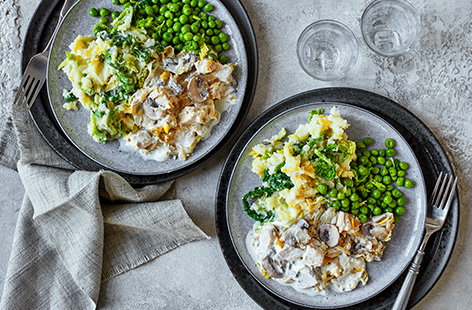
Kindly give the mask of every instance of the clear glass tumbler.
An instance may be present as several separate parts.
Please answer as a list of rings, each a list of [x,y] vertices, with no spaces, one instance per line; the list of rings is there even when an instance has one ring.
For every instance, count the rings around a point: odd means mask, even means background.
[[[358,55],[358,43],[353,33],[348,27],[334,20],[320,20],[310,25],[303,31],[298,40],[297,47],[297,53],[300,65],[307,74],[317,79],[327,81],[340,79],[345,76],[351,67],[356,63]]]
[[[402,54],[414,47],[418,40],[421,29],[421,23],[420,16],[415,8],[408,2],[404,0],[378,0],[371,3],[365,10],[361,19],[361,29],[363,37],[366,43],[371,49],[379,54],[386,56],[397,56]]]

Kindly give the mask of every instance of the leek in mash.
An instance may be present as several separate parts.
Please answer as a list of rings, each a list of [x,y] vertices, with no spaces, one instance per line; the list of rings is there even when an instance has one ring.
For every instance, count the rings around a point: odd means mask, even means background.
[[[250,154],[254,157],[251,170],[262,178],[263,186],[257,187],[243,197],[243,206],[246,213],[257,221],[253,230],[248,235],[248,248],[263,275],[290,286],[304,293],[311,294],[327,293],[330,288],[339,292],[351,291],[361,283],[365,284],[369,278],[366,269],[366,261],[380,260],[385,246],[385,242],[389,241],[394,225],[394,215],[390,213],[374,216],[362,224],[356,216],[328,207],[329,196],[320,194],[318,184],[326,184],[328,188],[335,188],[340,194],[347,189],[340,180],[354,178],[353,173],[350,169],[350,163],[356,159],[356,144],[349,140],[345,132],[349,125],[347,121],[341,117],[337,108],[333,108],[329,115],[323,115],[320,110],[311,112],[309,123],[300,125],[294,133],[289,135],[283,128],[278,135],[255,146]]]
[[[182,52],[176,55],[171,47],[164,48],[143,30],[132,26],[133,7],[129,7],[113,23],[113,30],[97,32],[96,37],[78,36],[70,46],[70,51],[60,67],[67,75],[72,84],[72,90],[64,94],[65,108],[76,110],[78,101],[85,108],[91,111],[88,132],[95,141],[102,143],[117,139],[128,146],[138,150],[148,158],[161,161],[171,158],[185,160],[192,152],[199,141],[210,135],[212,127],[219,122],[220,116],[236,99],[235,81],[232,75],[235,64],[224,64],[207,57],[209,51],[203,46],[198,56],[190,52]]]

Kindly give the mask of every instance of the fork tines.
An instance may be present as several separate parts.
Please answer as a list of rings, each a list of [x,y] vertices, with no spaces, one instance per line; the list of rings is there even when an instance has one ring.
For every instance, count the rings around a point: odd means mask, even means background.
[[[457,181],[457,177],[453,177],[442,172],[441,172],[435,185],[432,195],[431,201],[431,205],[436,208],[443,209],[449,205],[452,201],[455,192]]]

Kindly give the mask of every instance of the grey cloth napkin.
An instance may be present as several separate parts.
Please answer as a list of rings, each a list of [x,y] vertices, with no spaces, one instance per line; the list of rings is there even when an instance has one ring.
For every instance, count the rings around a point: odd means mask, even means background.
[[[18,170],[26,192],[17,225],[1,302],[0,309],[96,309],[100,283],[151,260],[179,246],[192,241],[208,238],[189,218],[180,201],[174,199],[174,190],[172,182],[135,189],[117,174],[106,171],[95,172],[77,171],[50,148],[33,124],[24,107],[16,106],[12,109],[13,121],[7,120],[5,128],[0,135],[0,164],[11,167],[19,157]]]

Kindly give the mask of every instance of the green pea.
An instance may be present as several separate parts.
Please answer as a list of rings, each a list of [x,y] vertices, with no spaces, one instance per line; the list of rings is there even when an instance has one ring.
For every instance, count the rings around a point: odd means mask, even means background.
[[[359,213],[359,209],[351,209],[350,213],[354,215],[358,215]]]
[[[214,46],[216,52],[221,53],[223,50],[222,45],[220,44],[218,44]]]
[[[379,173],[378,175],[375,175],[374,178],[375,181],[381,183],[382,181],[382,177]]]
[[[359,200],[359,195],[356,193],[354,193],[350,195],[349,199],[354,202]]]
[[[179,44],[180,42],[181,44],[181,40],[180,40],[178,35],[176,36],[172,39],[172,43],[175,45]]]
[[[389,205],[389,207],[393,208],[397,207],[397,203],[394,199]]]
[[[228,50],[231,48],[230,44],[226,42],[222,44],[223,50],[227,51]]]
[[[386,150],[386,156],[392,157],[395,156],[395,150],[391,148],[390,148]]]
[[[397,172],[397,176],[400,177],[402,177],[406,175],[406,172],[403,170],[401,170]]]
[[[178,44],[174,47],[178,52],[183,50],[184,46],[183,44]]]
[[[218,36],[215,36],[211,37],[211,43],[215,45],[216,45],[220,43],[220,40]]]
[[[207,3],[206,1],[202,0],[198,0],[198,4],[197,4],[199,8],[203,8]]]
[[[208,27],[211,28],[215,28],[216,26],[216,25],[215,21],[209,20],[208,23]]]
[[[368,203],[374,205],[376,205],[377,201],[375,198],[371,197],[370,196],[367,200]]]
[[[121,4],[120,3],[120,1],[118,0],[112,0],[112,4],[117,5]]]
[[[168,20],[166,21],[166,25],[168,28],[172,28],[174,23],[173,22],[172,20]]]
[[[338,210],[339,209],[341,208],[341,204],[340,202],[336,200],[337,201],[335,201],[331,204],[331,208],[332,206],[333,208]]]
[[[393,164],[391,160],[387,160],[385,164],[385,167],[389,168],[393,166]]]
[[[376,156],[377,157],[379,153],[378,150],[374,149],[370,151],[372,156]]]
[[[171,33],[167,32],[165,32],[162,36],[165,41],[167,42],[171,42],[173,38],[173,35]]]
[[[367,214],[369,213],[369,209],[365,206],[364,206],[359,209],[362,214]]]
[[[342,192],[338,192],[337,197],[335,197],[339,200],[345,199],[345,194]]]
[[[383,177],[382,182],[383,184],[387,185],[391,183],[392,181],[391,177],[387,175]]]
[[[356,209],[360,207],[360,205],[359,201],[356,201],[351,203],[351,208]]]
[[[184,39],[185,41],[189,41],[193,40],[193,34],[190,32],[186,32],[184,35]]]
[[[191,26],[191,30],[194,34],[198,33],[199,29],[199,25],[195,23],[194,22]]]
[[[359,214],[359,215],[358,217],[360,222],[363,223],[367,222],[368,218],[366,214]]]
[[[192,8],[193,8],[197,7],[198,3],[198,1],[196,0],[191,0],[189,4]]]
[[[385,146],[389,149],[391,149],[395,147],[396,143],[396,141],[394,139],[390,138],[389,138],[385,140]]]
[[[402,191],[401,193],[398,189],[394,189],[392,192],[392,196],[396,198],[398,198],[402,196]]]
[[[154,9],[150,6],[146,6],[144,9],[145,13],[148,15],[153,15],[154,13]]]
[[[382,209],[379,207],[374,207],[373,212],[372,211],[373,215],[379,216],[378,215],[382,214]]]
[[[399,186],[404,186],[405,178],[402,177],[398,177],[396,181],[396,184]]]
[[[334,198],[335,197],[336,197],[338,192],[337,189],[333,188],[334,189],[329,190],[328,194],[329,196]]]
[[[375,190],[371,193],[371,196],[376,199],[379,199],[381,195],[381,192],[377,189]]]
[[[406,204],[406,198],[403,196],[397,199],[397,205],[402,206]]]
[[[369,160],[367,157],[363,156],[361,156],[358,160],[361,165],[366,165]]]
[[[107,24],[108,23],[108,19],[105,17],[100,17],[99,22],[101,24]]]
[[[100,11],[100,16],[105,17],[109,16],[110,15],[110,11],[109,10],[105,8],[101,8]]]
[[[124,4],[128,2],[128,0],[119,0],[120,4]]]
[[[112,20],[113,18],[114,20],[118,18],[120,14],[120,12],[115,11],[111,13]]]
[[[393,201],[393,200],[392,196],[385,196],[383,200],[384,203],[389,204]]]
[[[405,212],[406,211],[404,207],[399,207],[395,208],[395,214],[399,216],[402,216]]]
[[[228,41],[228,35],[226,33],[222,32],[218,35],[218,36],[220,40],[220,42],[224,43]]]
[[[342,178],[342,184],[347,187],[352,187],[353,185],[353,184],[352,180],[348,178],[344,178],[343,180]]]
[[[364,156],[368,158],[370,157],[370,151],[366,150],[365,150],[362,152],[363,156]]]
[[[397,174],[397,169],[394,167],[390,167],[388,170],[388,171],[391,177],[392,176],[396,176]]]
[[[404,186],[407,188],[413,188],[415,186],[415,182],[413,180],[409,179],[405,179]]]
[[[183,24],[187,24],[189,21],[188,16],[184,15],[181,15],[179,18],[180,23]]]
[[[203,8],[203,10],[209,12],[213,11],[214,8],[213,5],[209,4],[206,4]]]
[[[384,157],[385,157],[385,150],[384,149],[380,149],[379,152],[379,156]]]
[[[322,183],[320,184],[318,184],[317,189],[319,193],[323,195],[327,194],[328,190],[328,186],[326,184]]]
[[[175,22],[173,25],[173,30],[176,32],[180,32],[182,27],[182,24],[179,22]]]
[[[224,23],[220,20],[216,19],[218,20],[215,20],[216,26],[219,30],[220,29],[224,26]]]
[[[380,170],[380,175],[383,176],[387,175],[388,173],[388,169],[386,167],[382,167]]]
[[[375,174],[379,174],[380,173],[380,169],[377,167],[373,167],[372,169],[371,167],[371,171],[375,176]]]
[[[364,186],[367,190],[369,190],[373,188],[374,186],[371,182],[367,182]]]
[[[160,0],[160,1],[161,4],[165,4],[169,3],[169,0]]]
[[[387,213],[392,213],[393,211],[393,209],[389,207],[388,207],[383,210]]]
[[[89,11],[89,15],[93,17],[97,17],[101,15],[100,14],[99,11],[95,8],[91,8]]]
[[[368,169],[363,166],[359,166],[358,169],[359,174],[364,176],[368,174],[369,174],[369,169]]]
[[[367,146],[363,143],[365,142],[359,141],[361,142],[357,142],[356,145],[357,149],[362,149],[366,147]]]
[[[201,22],[201,26],[203,29],[207,29],[208,27],[208,22],[204,20],[204,21]]]
[[[400,162],[399,164],[399,168],[403,170],[407,170],[409,168],[409,164],[405,162]]]
[[[375,156],[371,156],[369,159],[372,164],[375,165],[377,164],[377,158]]]
[[[199,35],[194,35],[193,37],[193,41],[198,42],[200,42],[201,38]]]
[[[181,27],[181,32],[185,34],[187,33],[191,33],[191,29],[190,25],[186,24]]]
[[[341,200],[341,204],[343,207],[347,207],[351,204],[350,203],[349,199],[346,198]]]
[[[370,146],[373,142],[372,138],[370,137],[366,137],[363,139],[363,143],[367,146]]]
[[[342,206],[341,211],[346,212],[346,213],[350,211],[350,208],[348,207],[343,207]]]

